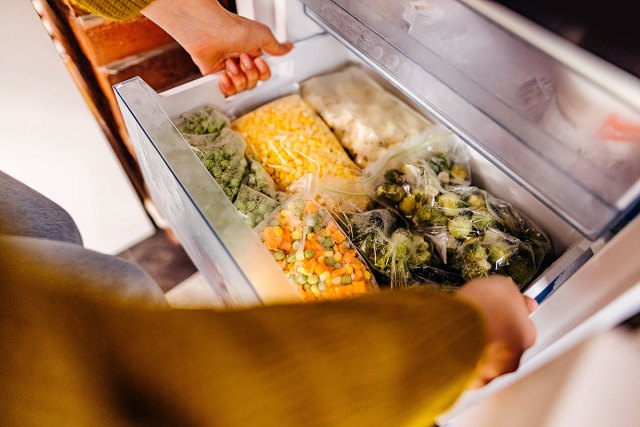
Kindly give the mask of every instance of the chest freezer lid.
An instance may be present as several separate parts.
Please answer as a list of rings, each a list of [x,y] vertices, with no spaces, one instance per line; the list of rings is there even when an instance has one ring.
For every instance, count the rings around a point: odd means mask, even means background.
[[[532,43],[530,39],[465,3],[449,0],[400,1],[369,0],[302,0],[307,14],[346,45],[417,104],[457,133],[468,143],[586,236],[594,239],[606,233],[634,207],[640,194],[640,80],[574,46],[555,56],[552,51],[561,45],[560,38],[547,37],[546,46]],[[563,60],[576,52],[586,61]],[[604,71],[606,79],[596,78],[595,69]]]

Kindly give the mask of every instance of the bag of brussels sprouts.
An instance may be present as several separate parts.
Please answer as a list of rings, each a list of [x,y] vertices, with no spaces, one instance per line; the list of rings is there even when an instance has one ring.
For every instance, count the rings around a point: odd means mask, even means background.
[[[464,143],[452,133],[441,126],[433,126],[430,130],[406,140],[405,143],[387,152],[384,156],[374,163],[369,165],[364,171],[364,181],[370,190],[384,180],[386,174],[390,171],[397,171],[401,174],[412,167],[417,170],[413,173],[421,173],[422,169],[429,171],[431,176],[435,176],[440,187],[450,185],[468,185],[471,181],[471,174],[469,164],[469,154]]]
[[[184,113],[174,120],[175,125],[182,134],[205,135],[209,135],[218,136],[222,130],[230,125],[229,119],[223,114],[218,111],[212,105],[207,105]]]
[[[270,197],[243,184],[241,185],[235,201],[234,205],[238,211],[243,217],[246,223],[251,227],[255,227],[265,219],[272,212],[279,206],[279,202]]]
[[[433,253],[433,245],[419,233],[410,231],[405,225],[402,220],[396,217],[390,210],[378,209],[360,213],[345,213],[339,217],[339,222],[359,251],[367,261],[382,283],[388,284],[393,288],[405,287],[414,284],[434,283],[433,279],[427,277],[426,271],[441,263]],[[422,275],[415,274],[420,271]]]
[[[233,201],[239,189],[247,168],[247,162],[244,155],[246,144],[242,136],[238,133],[233,131],[229,128],[225,128],[217,135],[210,134],[206,135],[183,135],[185,139],[195,153],[220,186],[229,199]]]
[[[431,240],[447,267],[459,271],[466,280],[494,273],[504,274],[512,277],[522,288],[528,284],[551,254],[551,245],[547,236],[532,222],[506,201],[499,199],[476,187],[449,187],[446,201],[440,200],[441,208],[447,218],[446,226],[427,229],[426,234]]]

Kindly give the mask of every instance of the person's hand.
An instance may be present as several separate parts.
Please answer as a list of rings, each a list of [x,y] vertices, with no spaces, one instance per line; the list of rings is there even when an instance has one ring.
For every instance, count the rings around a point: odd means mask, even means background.
[[[289,52],[293,46],[290,42],[279,43],[266,25],[250,20],[227,11],[215,0],[183,0],[176,2],[169,0],[156,0],[144,9],[142,13],[166,31],[187,50],[203,75],[225,70],[220,77],[220,89],[227,96],[255,87],[260,80],[267,80],[271,74],[268,64],[259,56],[265,53],[276,55],[283,55]]]
[[[500,375],[514,371],[518,368],[522,354],[535,343],[536,332],[533,322],[529,319],[529,315],[537,306],[536,301],[521,294],[515,284],[510,278],[503,276],[492,276],[470,281],[459,290],[457,295],[477,306],[486,319],[489,341],[478,368],[478,375],[469,388],[476,388],[481,387]]]

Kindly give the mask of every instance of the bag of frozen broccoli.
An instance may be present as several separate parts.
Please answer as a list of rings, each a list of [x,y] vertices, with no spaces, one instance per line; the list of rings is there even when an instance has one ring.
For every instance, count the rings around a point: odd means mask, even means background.
[[[341,70],[310,78],[301,84],[301,95],[306,102],[313,107],[333,130],[342,144],[355,160],[356,164],[363,168],[384,155],[387,150],[403,143],[407,138],[425,131],[432,126],[431,121],[418,113],[397,97],[386,90],[365,73],[363,69],[356,65],[352,65]]]
[[[187,134],[183,135],[185,139],[195,153],[223,190],[227,197],[233,201],[239,189],[247,168],[247,163],[244,153],[246,144],[241,135],[233,131],[229,128],[223,128],[221,132],[217,135],[212,134],[202,135],[191,135]]]
[[[243,184],[240,188],[235,200],[234,205],[238,211],[243,217],[246,223],[251,227],[255,227],[259,224],[272,212],[279,206],[279,202],[270,197]]]
[[[223,114],[218,111],[212,105],[206,105],[184,113],[174,120],[175,125],[181,134],[208,135],[218,136],[222,130],[230,124],[229,119]]]
[[[313,200],[307,200],[303,198],[291,197],[271,214],[256,230],[267,249],[272,252],[275,259],[305,301],[328,299],[345,298],[378,290],[376,282],[363,259],[329,212]]]

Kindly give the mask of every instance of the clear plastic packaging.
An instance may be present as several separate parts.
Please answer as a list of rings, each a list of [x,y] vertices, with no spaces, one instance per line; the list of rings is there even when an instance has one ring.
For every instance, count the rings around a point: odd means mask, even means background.
[[[275,187],[273,180],[266,170],[262,167],[258,161],[248,158],[247,160],[249,165],[248,170],[243,182],[248,187],[266,195],[273,199],[279,199],[280,197]]]
[[[401,100],[384,89],[358,66],[353,65],[339,71],[314,77],[302,83],[301,94],[305,101],[311,105],[334,131],[343,145],[355,160],[356,164],[363,168],[384,155],[387,150],[400,144],[409,138],[426,130],[433,125],[430,121],[412,109]]]
[[[244,153],[246,144],[242,136],[238,133],[233,131],[229,128],[223,128],[218,135],[213,134],[199,135],[184,134],[183,136],[192,149],[223,190],[229,199],[233,201],[239,189],[247,169],[247,163]]]
[[[255,227],[263,221],[278,207],[280,203],[272,198],[243,184],[241,185],[235,201],[234,205],[238,211],[243,217],[246,223],[251,227]]]
[[[182,134],[209,135],[217,136],[224,128],[229,127],[229,119],[223,114],[218,111],[212,105],[206,105],[194,110],[184,113],[174,120],[174,124]]]
[[[272,252],[275,259],[289,279],[297,288],[304,301],[344,298],[378,290],[376,282],[365,262],[332,216],[315,201],[301,198],[290,198],[256,229],[266,248]]]
[[[375,200],[402,215],[409,223],[412,230],[419,232],[433,244],[434,251],[442,262],[442,266],[431,266],[455,276],[442,275],[430,268],[421,276],[436,279],[440,277],[450,282],[457,282],[456,277],[461,277],[465,280],[496,273],[509,275],[521,286],[526,286],[543,264],[551,249],[550,242],[543,232],[508,203],[492,196],[477,187],[457,185],[445,185],[433,164],[432,152],[423,148],[439,144],[447,139],[447,135],[437,134],[430,138],[430,143],[420,143],[392,151],[365,172],[365,187]]]
[[[258,160],[272,177],[278,190],[286,192],[291,184],[305,174],[314,173],[321,177],[328,173],[341,177],[357,176],[361,172],[344,150],[335,136],[318,115],[296,93],[276,100],[240,117],[232,122],[232,127],[246,138],[249,155]]]
[[[366,212],[356,213],[344,212],[338,216],[338,221],[380,279],[380,283],[387,283],[393,288],[405,287],[415,284],[426,284],[455,286],[462,282],[461,278],[445,271],[440,268],[441,262],[435,254],[432,243],[421,234],[410,230],[405,223],[389,210],[383,209],[377,209]]]

